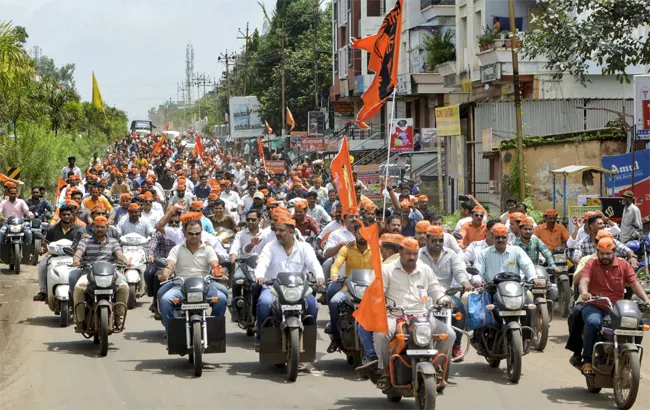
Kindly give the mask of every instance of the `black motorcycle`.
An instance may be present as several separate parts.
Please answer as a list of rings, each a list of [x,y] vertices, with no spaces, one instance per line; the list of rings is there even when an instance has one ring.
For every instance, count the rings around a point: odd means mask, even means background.
[[[532,300],[536,307],[534,311],[531,325],[533,333],[532,336],[532,347],[539,352],[544,351],[548,341],[551,317],[551,313],[553,310],[553,301],[548,297],[549,293],[549,284],[548,275],[544,267],[536,265],[535,267],[538,279],[543,279],[545,283],[538,285],[534,285],[533,283],[525,284],[525,289],[532,294]]]
[[[241,295],[233,295],[232,303],[230,307],[231,315],[241,329],[245,330],[248,336],[254,336],[256,329],[256,321],[253,313],[254,309],[253,287],[255,284],[254,270],[257,265],[258,257],[256,255],[245,258],[240,258],[236,260],[237,265],[233,277],[233,282],[241,287]]]
[[[215,303],[216,296],[208,300],[209,283],[220,279],[210,274],[205,276],[173,277],[169,281],[181,284],[182,299],[175,302],[181,306],[175,311],[176,317],[169,319],[167,331],[168,339],[168,355],[189,355],[189,362],[193,364],[195,376],[201,377],[203,367],[202,354],[207,353],[226,353],[226,343],[225,317],[206,316],[206,312],[210,307],[210,302]],[[158,268],[167,268],[167,261],[163,259],[156,259],[155,263]]]
[[[373,269],[356,269],[350,271],[350,277],[340,277],[337,282],[343,285],[346,290],[346,298],[339,304],[339,312],[338,329],[341,341],[339,350],[346,355],[348,364],[352,365],[356,367],[360,366],[365,353],[359,338],[357,321],[353,316],[361,301],[365,292],[372,282],[373,274]]]
[[[49,220],[51,219],[51,215],[46,213],[31,220],[31,228],[33,240],[31,245],[23,249],[23,264],[30,264],[34,266],[38,265],[40,253],[39,253],[45,240],[46,235],[50,225]]]
[[[475,330],[471,339],[471,343],[480,355],[485,357],[490,367],[497,368],[502,359],[506,359],[508,379],[513,383],[518,383],[521,376],[523,349],[523,331],[533,332],[531,327],[521,325],[521,317],[528,314],[524,309],[525,297],[519,274],[506,272],[495,275],[492,281],[485,284],[483,288],[476,289],[481,292],[490,292],[493,296],[493,303],[486,306],[487,310],[492,312],[495,321],[494,325],[488,326]],[[527,307],[532,310],[536,309],[535,304]]]
[[[126,304],[114,300],[119,286],[117,285],[118,275],[116,265],[108,262],[96,262],[92,264],[82,264],[78,269],[87,272],[88,285],[85,291],[86,300],[75,303],[74,310],[83,305],[85,312],[83,329],[79,332],[87,339],[92,337],[95,344],[100,344],[100,356],[106,356],[108,349],[108,338],[110,334],[123,332],[127,310]],[[124,319],[122,323],[116,322],[115,308],[119,306],[123,307]],[[63,252],[69,256],[74,256],[73,248],[66,247]]]
[[[632,407],[638,394],[640,378],[640,366],[643,353],[642,345],[636,343],[635,338],[643,336],[644,332],[650,330],[650,325],[641,325],[642,314],[640,309],[647,312],[648,306],[636,300],[619,300],[613,306],[609,298],[594,296],[588,303],[592,303],[599,300],[608,302],[609,313],[603,317],[601,330],[594,346],[591,363],[595,373],[585,375],[588,391],[596,394],[600,392],[602,388],[613,388],[616,405],[620,409],[628,409]]]
[[[17,275],[20,273],[22,257],[24,235],[25,237],[26,224],[29,224],[29,221],[25,222],[23,217],[15,216],[7,218],[4,242],[0,246],[0,256],[3,262],[9,265],[9,269],[14,271]]]
[[[313,362],[316,358],[316,348],[317,334],[316,319],[307,314],[307,304],[306,297],[313,291],[305,274],[298,272],[280,272],[275,280],[265,282],[266,285],[272,286],[271,290],[275,297],[273,301],[271,315],[263,322],[261,327],[259,356],[261,364],[287,364],[287,377],[289,381],[296,381],[299,362]],[[308,321],[314,324],[304,324]]]
[[[553,257],[559,272],[557,272],[551,269],[548,270],[550,287],[549,292],[549,299],[557,303],[562,317],[568,317],[570,311],[572,294],[571,286],[573,278],[573,274],[569,272],[568,263],[567,249],[563,247],[560,247],[553,249]]]

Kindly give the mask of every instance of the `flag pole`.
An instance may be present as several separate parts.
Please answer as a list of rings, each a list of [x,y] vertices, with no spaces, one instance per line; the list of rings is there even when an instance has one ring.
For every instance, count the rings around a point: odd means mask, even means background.
[[[392,95],[392,103],[390,119],[389,124],[389,131],[387,135],[387,160],[385,168],[384,186],[386,190],[388,182],[389,173],[390,151],[390,139],[392,134],[394,118],[395,110],[396,88],[394,88]],[[384,197],[383,208],[383,220],[385,220],[386,214],[387,197],[382,193]]]

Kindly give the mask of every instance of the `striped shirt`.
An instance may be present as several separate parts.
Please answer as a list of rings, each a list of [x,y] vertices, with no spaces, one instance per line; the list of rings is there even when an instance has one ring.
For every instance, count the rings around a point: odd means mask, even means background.
[[[533,235],[530,240],[528,245],[523,244],[521,238],[515,238],[513,245],[517,246],[523,249],[528,255],[533,263],[533,264],[538,265],[539,263],[539,254],[541,253],[549,265],[551,267],[555,267],[554,259],[552,254],[546,246],[537,236]]]
[[[172,248],[176,246],[175,242],[171,240],[166,238],[164,234],[160,232],[156,232],[153,237],[150,243],[149,251],[149,255],[154,258],[166,258],[169,254]]]
[[[592,240],[591,236],[587,236],[576,244],[573,260],[577,264],[583,256],[591,255],[597,252],[594,243]],[[615,250],[617,256],[625,258],[629,252],[631,254],[631,250],[622,243],[615,239],[614,241],[616,246]]]
[[[522,271],[527,281],[531,281],[537,278],[536,272],[532,262],[524,250],[515,246],[507,245],[503,253],[499,253],[494,246],[490,246],[478,255],[474,266],[479,272],[483,276],[490,282],[496,274],[507,272],[520,274]]]
[[[81,251],[83,254],[82,258],[83,262],[91,264],[96,262],[103,261],[113,263],[115,262],[115,253],[122,250],[118,241],[112,237],[106,236],[106,239],[101,243],[94,238],[90,238],[82,239],[77,246],[77,251]]]

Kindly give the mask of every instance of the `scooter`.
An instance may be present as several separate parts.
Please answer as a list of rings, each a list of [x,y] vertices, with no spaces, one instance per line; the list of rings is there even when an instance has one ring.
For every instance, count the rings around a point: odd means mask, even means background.
[[[182,300],[175,300],[175,304],[180,303],[180,307],[175,310],[176,317],[170,319],[168,323],[168,355],[182,355],[189,354],[189,362],[193,365],[194,375],[198,377],[202,375],[203,364],[202,355],[212,353],[226,353],[226,345],[225,317],[206,316],[206,312],[210,307],[208,297],[209,283],[219,279],[210,274],[204,276],[174,277],[168,281],[181,283],[182,295]],[[163,259],[156,259],[154,263],[161,269],[167,267],[167,261]],[[210,302],[217,302],[215,296]]]
[[[262,323],[260,338],[259,358],[261,364],[287,365],[287,379],[292,382],[296,380],[299,362],[313,362],[316,358],[316,352],[317,330],[314,318],[306,314],[307,303],[305,299],[313,291],[306,275],[300,272],[280,272],[275,280],[265,282],[271,289],[275,297],[272,306],[272,314]],[[304,324],[308,320],[312,320],[314,324]]]
[[[47,302],[49,307],[56,315],[60,315],[60,323],[61,327],[67,327],[73,314],[70,297],[69,275],[73,261],[73,258],[64,252],[64,248],[72,246],[72,241],[65,239],[48,244],[48,250],[51,256],[48,261],[47,268],[47,289],[48,297]]]
[[[136,299],[142,297],[145,293],[144,273],[146,269],[146,252],[145,247],[151,240],[136,233],[131,233],[120,237],[120,243],[123,247],[123,252],[126,258],[131,260],[131,266],[124,271],[125,280],[129,287],[129,297],[127,305],[128,309],[135,309]]]
[[[642,316],[640,308],[647,312],[648,306],[638,301],[620,300],[613,306],[610,299],[606,297],[594,296],[588,303],[599,301],[606,301],[609,308],[609,313],[603,317],[601,330],[593,349],[592,362],[594,373],[585,375],[588,392],[596,394],[603,388],[613,388],[616,405],[620,409],[628,409],[632,407],[637,397],[640,381],[640,367],[643,354],[643,347],[635,342],[635,337],[640,337],[644,335],[644,331],[650,330],[650,325],[641,325],[640,321]]]

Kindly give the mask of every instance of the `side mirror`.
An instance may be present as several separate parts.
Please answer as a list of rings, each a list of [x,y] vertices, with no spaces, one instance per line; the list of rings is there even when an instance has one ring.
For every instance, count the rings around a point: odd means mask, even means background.
[[[154,265],[158,268],[163,269],[167,267],[167,259],[165,258],[158,258],[154,260]]]
[[[478,269],[472,266],[466,268],[467,273],[473,276],[475,275],[479,275],[479,273]]]
[[[68,256],[74,256],[75,252],[71,247],[65,247],[62,249],[64,254]]]
[[[462,235],[459,233],[458,232],[454,232],[453,235],[454,238],[458,240],[463,239]]]

